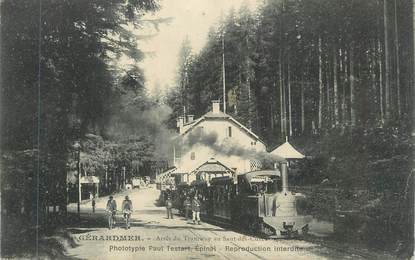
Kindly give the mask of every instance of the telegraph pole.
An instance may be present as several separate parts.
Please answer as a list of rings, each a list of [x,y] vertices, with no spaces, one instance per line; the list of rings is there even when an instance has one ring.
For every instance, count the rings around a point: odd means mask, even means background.
[[[224,40],[224,36],[225,34],[223,30],[222,35],[222,74],[223,92],[223,112],[226,113],[226,94],[225,77],[225,56],[224,49],[225,51]]]
[[[123,186],[125,189],[126,185],[126,168],[127,167],[123,166]]]

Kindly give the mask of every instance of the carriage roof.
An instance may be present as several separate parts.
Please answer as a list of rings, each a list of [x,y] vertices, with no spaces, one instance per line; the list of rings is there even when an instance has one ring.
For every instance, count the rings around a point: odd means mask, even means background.
[[[212,184],[222,183],[227,182],[233,182],[233,178],[230,176],[223,176],[219,177],[216,177],[211,179],[210,182]]]
[[[258,170],[260,171],[256,171],[248,172],[243,174],[237,175],[244,177],[249,182],[254,179],[258,177],[280,177],[280,172],[277,170]]]

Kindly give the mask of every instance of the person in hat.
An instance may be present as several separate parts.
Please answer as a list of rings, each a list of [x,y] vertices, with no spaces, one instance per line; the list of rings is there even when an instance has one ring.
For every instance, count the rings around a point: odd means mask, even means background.
[[[131,214],[133,209],[132,202],[129,198],[129,196],[125,196],[125,198],[122,204],[122,209],[124,218],[126,222],[126,229],[129,229],[130,227],[130,220]]]
[[[189,214],[191,211],[191,204],[192,204],[189,196],[186,196],[186,198],[183,204],[183,206],[185,210],[185,217],[187,221],[190,217],[189,215],[191,214]]]
[[[91,203],[92,203],[92,212],[95,213],[95,209],[96,205],[95,197],[93,196]]]
[[[109,196],[109,200],[107,201],[106,210],[108,213],[108,217],[109,229],[112,229],[115,224],[115,215],[117,210],[117,206],[116,202],[113,198],[113,196]]]
[[[197,196],[195,195],[192,201],[191,208],[192,206],[192,212],[193,224],[196,224],[196,220],[199,226],[200,224],[200,213],[201,203]]]
[[[172,200],[170,195],[168,195],[166,202],[167,218],[170,219],[170,218],[173,219],[172,209],[173,205],[172,204]]]

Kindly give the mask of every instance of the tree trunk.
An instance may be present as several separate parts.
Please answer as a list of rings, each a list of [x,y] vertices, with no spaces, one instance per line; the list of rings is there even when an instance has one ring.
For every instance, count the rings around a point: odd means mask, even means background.
[[[302,79],[301,84],[301,132],[304,133],[305,127],[305,119],[304,102],[304,84],[305,84],[303,80],[305,79]]]
[[[394,0],[394,31],[395,29],[394,38],[395,51],[396,59],[396,82],[397,108],[398,112],[397,116],[399,119],[401,112],[401,106],[400,79],[400,68],[399,49],[399,38],[398,40],[399,35],[398,31],[397,12],[397,0]]]
[[[333,44],[333,68],[333,97],[334,117],[334,123],[336,127],[339,123],[339,117],[338,98],[338,82],[337,75],[338,77],[337,68],[337,53],[336,48]]]
[[[281,55],[282,55],[280,50],[280,54],[279,71],[279,76],[280,94],[280,113],[281,123],[280,121],[281,127],[281,137],[283,140],[285,136],[284,127],[284,114],[283,97],[283,88],[282,71],[282,63],[281,65],[282,60]]]
[[[290,63],[288,62],[287,76],[288,94],[288,102],[289,116],[288,114],[289,122],[289,136],[291,137],[293,135],[292,126],[292,115],[291,98],[291,85],[290,68]]]
[[[274,131],[274,101],[272,97],[271,96],[270,105],[270,123],[272,134]],[[275,83],[274,81],[273,85],[274,89],[276,88]]]
[[[322,41],[321,36],[319,36],[318,41],[318,49],[319,69],[319,73],[318,77],[319,83],[319,100],[318,119],[318,128],[321,129],[322,127],[322,119],[323,99],[323,88],[322,69]]]
[[[330,82],[330,77],[331,67],[330,58],[327,54],[325,73],[326,79],[325,83],[326,87],[326,108],[327,114],[326,118],[327,122],[327,127],[330,128],[332,127],[332,103],[331,99]]]
[[[388,4],[388,0],[384,0],[384,11],[383,9],[384,17],[384,28],[385,56],[385,118],[388,122],[391,118],[391,108],[390,83],[391,63],[391,59],[389,37],[390,39],[389,32],[389,25]]]
[[[410,86],[414,86],[415,82],[415,46],[414,48],[415,40],[415,32],[414,34],[415,28],[415,0],[412,0],[412,27],[413,32],[412,35],[412,42],[411,40],[412,45],[411,52],[410,51],[412,58],[412,62],[410,62],[412,68],[411,69],[409,74],[412,74],[409,81],[410,85]],[[413,88],[410,88],[409,91],[406,91],[407,94],[405,95],[406,99],[405,106],[409,106],[404,110],[408,111],[408,108],[413,108],[412,104],[410,104],[414,93]],[[412,111],[412,115],[413,117],[413,113]]]
[[[377,85],[376,68],[376,63],[377,65],[376,58],[376,50],[377,48],[376,41],[373,41],[373,46],[369,54],[369,65],[370,79],[372,87],[372,89],[370,93],[373,94],[377,93]],[[374,102],[375,106],[373,107],[376,107],[376,101],[380,101],[375,97],[374,99],[375,103]],[[375,117],[376,119],[376,113],[374,113]]]
[[[283,67],[282,72],[282,82],[283,90],[282,88],[283,94],[283,104],[284,122],[284,131],[286,137],[287,135],[287,110],[286,93],[286,86],[285,71]]]
[[[251,131],[252,127],[252,102],[251,91],[249,71],[249,59],[247,59],[247,70],[246,74],[245,84],[247,88],[248,94],[248,127]]]
[[[350,50],[350,81],[350,115],[351,125],[353,128],[356,124],[356,120],[355,103],[355,79],[354,60],[354,46],[352,46]]]
[[[380,115],[380,121],[382,126],[384,123],[384,109],[383,86],[383,80],[384,82],[383,75],[383,69],[382,50],[380,38],[380,36],[378,39],[378,57],[379,77],[379,95]]]
[[[343,77],[341,83],[342,81],[342,101],[341,105],[342,115],[342,120],[343,126],[345,125],[347,121],[346,116],[346,87],[348,75],[347,64],[347,53],[345,50],[342,55],[343,57],[341,69]]]

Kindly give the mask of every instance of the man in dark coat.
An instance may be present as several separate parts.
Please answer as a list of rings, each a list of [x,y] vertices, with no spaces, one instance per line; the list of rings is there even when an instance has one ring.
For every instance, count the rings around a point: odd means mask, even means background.
[[[186,220],[188,220],[190,216],[189,215],[189,214],[191,210],[191,206],[192,204],[189,196],[187,196],[183,204],[183,205],[185,212],[185,216]]]
[[[172,208],[173,207],[172,202],[171,196],[168,196],[166,202],[167,218],[170,219],[170,218],[173,219]]]

